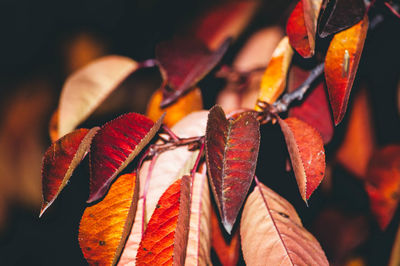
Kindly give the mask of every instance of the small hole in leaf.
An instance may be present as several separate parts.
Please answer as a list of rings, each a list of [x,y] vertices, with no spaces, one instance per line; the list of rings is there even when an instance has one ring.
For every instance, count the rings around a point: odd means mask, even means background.
[[[157,209],[161,207],[161,205],[157,204],[156,207]]]
[[[104,241],[99,241],[99,245],[102,246],[103,246],[107,243]]]
[[[289,218],[290,217],[286,214],[282,212],[278,212],[278,214],[285,218]]]

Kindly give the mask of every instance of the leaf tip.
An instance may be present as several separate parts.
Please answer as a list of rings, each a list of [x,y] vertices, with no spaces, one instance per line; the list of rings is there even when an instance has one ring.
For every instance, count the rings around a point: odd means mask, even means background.
[[[231,235],[233,226],[233,224],[229,222],[224,219],[222,222],[223,225],[226,231],[229,235]]]

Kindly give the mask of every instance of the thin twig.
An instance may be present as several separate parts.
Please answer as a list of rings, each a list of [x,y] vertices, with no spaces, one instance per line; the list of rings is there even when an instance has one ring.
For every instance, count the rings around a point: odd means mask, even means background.
[[[166,133],[175,141],[178,142],[180,139],[169,127],[164,124],[163,123],[162,128],[165,132]]]
[[[199,148],[199,153],[197,157],[194,165],[191,171],[191,175],[192,179],[193,179],[199,165],[201,157],[205,147],[205,142],[204,138],[202,138],[201,143],[200,150]]]

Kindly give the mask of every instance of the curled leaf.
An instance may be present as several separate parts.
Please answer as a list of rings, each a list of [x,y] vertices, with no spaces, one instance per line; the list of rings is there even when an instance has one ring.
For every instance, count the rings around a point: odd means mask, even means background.
[[[261,81],[260,89],[259,93],[258,102],[270,104],[274,103],[277,98],[281,95],[284,90],[286,86],[286,80],[288,71],[293,54],[293,51],[289,43],[288,37],[284,37],[278,45],[274,51],[271,59],[265,71]],[[256,110],[262,110],[257,104]]]
[[[51,117],[49,124],[49,135],[52,142],[55,142],[58,138],[59,140],[58,129],[58,110],[57,110],[55,111],[54,111]]]
[[[306,202],[317,187],[318,187],[324,176],[325,170],[325,153],[322,139],[318,132],[312,127],[306,123],[296,118],[288,118],[284,120],[277,118],[285,138],[292,164],[296,179],[302,199]]]
[[[365,14],[365,4],[363,0],[325,0],[322,6],[322,11],[319,19],[318,26],[318,33],[320,37],[324,38],[330,35],[338,32],[348,28],[354,25],[362,20]]]
[[[242,215],[240,229],[242,248],[244,259],[247,265],[329,265],[324,253],[318,242],[302,225],[300,218],[291,204],[276,193],[259,182],[246,201]]]
[[[386,229],[392,218],[398,205],[400,198],[400,145],[392,145],[381,149],[376,152],[371,159],[368,169],[365,187],[370,199],[370,204],[371,210],[378,222],[382,230]]]
[[[40,215],[41,216],[54,201],[62,190],[67,184],[73,172],[86,155],[89,150],[92,139],[99,128],[96,127],[90,130],[86,129],[78,129],[66,135],[52,144],[47,150],[43,157],[42,174],[42,180],[43,200]]]
[[[191,178],[188,176],[184,176],[170,186],[163,194],[158,202],[157,207],[151,218],[144,234],[137,253],[136,262],[137,265],[183,265],[185,261],[189,229],[190,203],[190,196]]]
[[[206,137],[206,155],[210,181],[213,192],[221,217],[223,226],[230,234],[240,209],[244,201],[254,176],[255,172],[260,140],[259,123],[252,113],[247,112],[239,115],[236,119],[226,119],[225,114],[220,106],[216,105],[210,110],[207,123]]]
[[[190,209],[190,217],[188,241],[186,255],[185,265],[211,265],[210,257],[211,241],[211,203],[208,183],[206,175],[196,173],[194,177],[192,188],[192,197]]]
[[[326,55],[325,64],[325,77],[328,89],[329,97],[333,112],[335,125],[339,124],[343,118],[345,114],[350,93],[357,70],[368,28],[368,18],[366,15],[363,20],[350,28],[335,35],[331,42]]]
[[[292,12],[290,16],[287,21],[286,30],[290,43],[293,47],[302,57],[306,58],[313,57],[315,50],[315,39],[317,23],[317,19],[322,2],[322,0],[300,0]]]
[[[199,88],[195,88],[177,99],[178,100],[165,108],[159,107],[162,100],[162,90],[158,89],[152,96],[148,104],[146,112],[147,116],[154,121],[157,121],[162,115],[162,114],[166,113],[164,120],[164,124],[171,127],[187,115],[195,111],[203,110],[203,104],[201,91]]]
[[[164,80],[167,84],[163,90],[163,98],[161,102],[161,107],[165,107],[178,99],[182,95],[194,86],[215,67],[222,58],[228,48],[230,43],[230,39],[226,39],[218,48],[212,51],[203,43],[199,40],[195,39],[173,39],[173,40],[161,42],[156,48],[156,58],[159,62],[160,70]]]
[[[58,136],[62,136],[72,130],[87,118],[107,97],[124,79],[138,68],[138,63],[129,58],[120,56],[107,56],[96,60],[76,72],[69,77],[65,83],[61,93],[59,104],[59,113]]]
[[[126,174],[121,176],[114,182],[105,198],[100,202],[86,208],[81,219],[79,227],[79,244],[85,258],[90,265],[115,265],[119,258],[133,222],[136,211],[138,195],[138,179],[135,174]]]
[[[299,104],[290,108],[289,113],[289,117],[295,117],[302,120],[316,129],[320,134],[325,144],[329,142],[333,136],[334,128],[328,97],[323,80],[314,86],[317,86],[311,90]],[[288,83],[288,92],[291,92],[301,85],[307,78],[310,72],[292,65]]]
[[[103,125],[94,138],[90,152],[90,193],[88,203],[93,202],[101,198],[105,194],[114,178],[119,174],[152,139],[160,127],[162,122],[163,116],[155,123],[148,118],[142,115],[134,113],[128,113],[117,118]]]
[[[220,46],[223,41],[230,37],[236,39],[249,23],[256,12],[257,8],[260,4],[260,1],[225,1],[214,6],[204,14],[201,15],[194,28],[196,38],[207,44],[210,49],[215,49]]]

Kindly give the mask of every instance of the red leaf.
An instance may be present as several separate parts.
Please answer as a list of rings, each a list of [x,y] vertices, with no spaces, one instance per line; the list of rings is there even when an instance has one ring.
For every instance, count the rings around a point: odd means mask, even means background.
[[[332,107],[334,117],[335,125],[339,124],[343,118],[345,114],[350,93],[358,66],[368,28],[368,17],[365,16],[364,20],[350,28],[335,35],[331,42],[326,55],[325,64],[325,76],[328,89],[330,102]]]
[[[384,230],[391,221],[399,202],[400,196],[400,145],[392,145],[381,149],[376,152],[371,159],[368,169],[365,186],[370,199],[371,211],[375,216],[381,228]]]
[[[221,45],[222,42],[227,38],[231,37],[236,39],[240,33],[244,30],[257,10],[257,8],[260,4],[260,1],[225,1],[214,6],[204,14],[201,15],[199,20],[196,24],[194,28],[196,38],[207,44],[210,49],[214,49]]]
[[[293,47],[302,57],[307,58],[314,56],[315,44],[315,39],[317,23],[317,19],[322,2],[322,0],[300,0],[292,12],[287,22],[286,30],[289,38],[290,43]]]
[[[325,144],[329,142],[333,136],[334,128],[330,107],[329,108],[328,96],[323,81],[321,81],[312,90],[303,100],[300,104],[290,108],[289,112],[289,116],[299,118],[315,128],[320,134]],[[292,66],[288,84],[288,91],[291,92],[301,85],[310,73],[296,66]]]
[[[58,137],[62,136],[72,130],[89,116],[125,78],[130,74],[136,70],[139,66],[135,61],[129,58],[120,56],[107,56],[96,60],[79,70],[69,77],[65,83],[61,93],[58,111]]]
[[[190,206],[190,176],[183,176],[182,179],[179,179],[168,188],[161,197],[157,205],[157,207],[151,218],[144,234],[137,253],[136,262],[137,265],[183,265],[185,261],[187,241],[188,241]]]
[[[325,153],[322,139],[318,132],[312,127],[306,123],[296,118],[288,118],[284,120],[278,118],[278,120],[285,138],[287,145],[293,168],[302,198],[306,202],[317,187],[318,187],[324,176],[325,170]]]
[[[168,83],[163,92],[163,99],[161,103],[161,108],[173,102],[183,94],[189,90],[215,67],[221,59],[227,50],[230,43],[230,39],[226,39],[216,50],[210,51],[204,43],[196,39],[175,39],[173,40],[163,42],[157,45],[156,50],[156,57],[159,62],[161,72],[164,80]]]
[[[362,20],[365,14],[365,4],[363,0],[337,0],[333,1],[325,0],[323,4],[321,14],[318,23],[318,33],[320,37],[324,38],[332,34],[339,32],[352,26]]]
[[[222,219],[223,224],[228,233],[230,233],[239,211],[243,203],[254,176],[259,148],[260,138],[259,124],[252,113],[245,113],[241,114],[235,119],[226,119],[225,114],[220,106],[214,106],[209,113],[206,134],[206,151],[207,163],[212,190]]]
[[[83,254],[90,265],[115,265],[119,258],[133,222],[135,216],[137,205],[139,184],[138,179],[135,174],[127,174],[119,177],[112,185],[109,192],[103,200],[92,206],[86,208],[82,216],[79,227],[79,244]]]
[[[161,125],[163,117],[154,124],[150,119],[142,115],[134,113],[128,113],[117,118],[103,125],[94,138],[90,153],[90,193],[88,203],[93,202],[101,198],[107,191],[111,183],[114,179],[135,157],[150,141],[154,136]]]
[[[296,211],[290,203],[270,189],[256,180],[257,185],[247,199],[242,215],[240,226],[240,232],[244,261],[249,265],[329,265],[328,261],[318,241],[303,227],[300,219]]]
[[[43,157],[42,174],[42,180],[43,200],[40,215],[41,216],[54,201],[62,190],[67,184],[73,172],[86,155],[88,151],[93,137],[99,128],[96,127],[91,130],[85,129],[78,129],[66,135],[51,145],[47,150]]]

